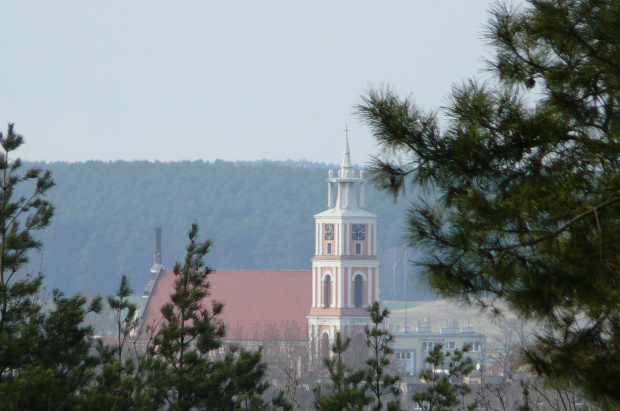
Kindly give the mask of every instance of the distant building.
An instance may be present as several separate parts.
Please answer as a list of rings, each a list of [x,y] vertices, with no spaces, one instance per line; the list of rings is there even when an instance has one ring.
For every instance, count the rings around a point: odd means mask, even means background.
[[[251,346],[274,340],[304,344],[311,363],[328,355],[337,331],[358,340],[364,338],[364,328],[371,323],[365,307],[380,299],[379,284],[379,262],[377,256],[377,216],[365,210],[364,178],[363,171],[356,173],[352,167],[348,139],[345,143],[343,160],[336,177],[330,169],[327,180],[328,188],[327,210],[315,215],[315,249],[311,270],[216,270],[209,278],[212,293],[207,299],[224,302],[225,307],[220,318],[227,327],[226,341]],[[426,352],[439,342],[444,342],[446,349],[461,348],[464,343],[472,343],[474,354],[483,355],[484,336],[467,327],[443,327],[439,333],[430,331],[430,322],[426,322],[413,332],[391,328],[396,337],[394,347],[397,364],[401,373],[407,375],[419,372]],[[143,295],[142,324],[139,332],[143,337],[151,335],[161,326],[161,308],[169,299],[174,287],[174,272],[161,264],[160,231],[155,231],[154,264]]]
[[[475,331],[473,327],[459,327],[458,321],[446,321],[445,327],[440,328],[439,332],[433,331],[431,327],[431,320],[427,318],[418,322],[417,326],[413,332],[408,327],[403,331],[399,325],[391,324],[389,328],[395,337],[393,348],[395,353],[395,365],[402,376],[414,376],[426,367],[425,360],[429,352],[438,344],[443,344],[443,351],[453,351],[457,349],[462,349],[467,344],[471,345],[470,352],[466,355],[472,359],[478,370],[484,365],[486,346],[486,336]]]

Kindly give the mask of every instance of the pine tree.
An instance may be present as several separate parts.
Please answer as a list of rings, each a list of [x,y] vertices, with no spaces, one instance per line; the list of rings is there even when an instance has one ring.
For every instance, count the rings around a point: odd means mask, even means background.
[[[169,302],[161,308],[164,323],[157,333],[144,361],[146,385],[136,401],[139,407],[155,409],[162,407],[174,410],[202,409],[221,410],[261,408],[264,404],[260,396],[267,386],[262,381],[266,366],[261,362],[261,351],[249,352],[233,346],[229,348],[222,359],[211,358],[222,345],[221,339],[225,336],[225,326],[218,317],[224,308],[223,304],[213,300],[210,310],[206,308],[204,299],[210,294],[208,278],[212,270],[204,265],[203,259],[211,246],[211,240],[198,242],[198,226],[195,222],[188,233],[189,241],[184,264],[176,263],[173,270],[176,277],[174,291]]]
[[[91,351],[92,328],[84,325],[85,315],[101,310],[101,298],[96,298],[89,303],[86,298],[79,295],[67,298],[60,290],[53,290],[49,296],[44,294],[42,273],[28,273],[27,266],[31,252],[39,250],[43,244],[34,236],[36,232],[48,226],[53,215],[54,208],[45,198],[45,193],[55,185],[50,173],[34,167],[20,175],[21,160],[10,156],[24,143],[23,136],[14,133],[13,125],[9,125],[7,135],[0,134],[0,143],[2,150],[0,157],[0,399],[0,408],[5,409],[73,409],[78,406],[82,390],[88,387],[93,378],[98,359]],[[27,193],[18,197],[17,192]]]
[[[620,23],[620,2],[613,0],[530,0],[524,9],[497,4],[493,10],[485,34],[494,52],[488,67],[495,76],[494,83],[482,84],[474,80],[454,87],[440,122],[438,113],[425,112],[409,98],[400,98],[388,88],[370,90],[356,110],[370,127],[382,150],[374,159],[370,175],[377,186],[397,197],[410,185],[422,185],[427,193],[420,203],[411,205],[407,216],[408,243],[427,252],[419,261],[424,280],[442,296],[481,306],[498,315],[505,306],[523,318],[539,321],[542,330],[535,342],[526,349],[526,358],[533,370],[554,385],[578,387],[599,404],[620,408],[620,287]]]
[[[351,342],[351,338],[347,337],[343,339],[340,332],[337,332],[331,348],[332,357],[323,359],[324,364],[328,371],[331,383],[326,394],[319,386],[314,389],[315,397],[315,408],[319,410],[328,411],[342,411],[346,410],[355,411],[360,411],[371,402],[370,397],[365,393],[364,382],[365,371],[361,370],[352,370],[345,363],[343,357]]]
[[[130,286],[127,276],[123,274],[118,288],[113,295],[107,296],[107,303],[113,315],[118,335],[115,344],[105,345],[100,339],[96,348],[100,364],[99,369],[93,381],[81,397],[81,405],[83,409],[92,410],[127,410],[134,409],[134,394],[142,388],[142,377],[139,358],[141,354],[134,350],[134,356],[123,357],[123,352],[132,333],[137,330],[139,321],[136,314],[138,307],[128,299],[134,291]]]
[[[113,313],[117,330],[117,339],[116,350],[118,357],[118,362],[123,363],[122,355],[124,347],[131,333],[136,331],[138,323],[136,316],[138,308],[136,304],[131,302],[128,298],[133,294],[134,290],[130,287],[128,279],[126,275],[122,275],[120,284],[114,295],[108,296],[107,301],[109,306]]]
[[[386,307],[382,309],[379,302],[374,302],[367,310],[374,326],[365,328],[365,344],[368,350],[365,355],[366,359],[364,368],[356,370],[345,363],[345,355],[353,340],[349,337],[343,338],[341,334],[337,331],[334,343],[331,347],[332,356],[323,360],[324,364],[328,371],[331,383],[327,395],[323,392],[320,386],[315,388],[315,408],[323,410],[360,410],[364,409],[381,410],[386,409],[396,411],[401,409],[398,400],[400,393],[398,385],[400,378],[387,373],[387,368],[390,363],[389,359],[394,352],[391,347],[393,337],[391,333],[383,328],[390,313]]]
[[[437,344],[429,351],[427,356],[424,361],[428,366],[419,373],[419,378],[427,384],[427,389],[423,391],[419,391],[413,394],[412,399],[425,411],[440,411],[452,409],[459,404],[459,397],[461,397],[462,404],[462,410],[475,408],[476,404],[465,405],[464,400],[464,396],[471,391],[462,381],[462,377],[470,374],[473,369],[473,361],[464,355],[471,348],[467,346],[462,350],[457,349],[452,353],[443,351],[443,344]]]
[[[366,337],[366,344],[370,351],[370,356],[366,362],[367,366],[365,372],[365,389],[371,392],[374,400],[371,410],[381,411],[387,403],[390,410],[395,410],[399,409],[398,397],[400,393],[398,386],[400,379],[398,376],[394,376],[386,372],[390,362],[389,358],[394,352],[391,346],[394,337],[389,331],[385,329],[385,324],[390,312],[387,308],[381,309],[380,303],[376,301],[367,308],[373,325],[372,327],[366,327],[365,331]],[[385,402],[386,397],[393,397],[392,401]]]

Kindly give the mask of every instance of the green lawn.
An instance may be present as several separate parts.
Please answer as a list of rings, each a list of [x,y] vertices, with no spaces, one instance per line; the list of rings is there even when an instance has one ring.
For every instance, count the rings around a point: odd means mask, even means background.
[[[383,301],[383,304],[391,311],[400,310],[406,308],[410,308],[418,305],[422,302],[418,301],[407,301],[409,302],[401,301]]]

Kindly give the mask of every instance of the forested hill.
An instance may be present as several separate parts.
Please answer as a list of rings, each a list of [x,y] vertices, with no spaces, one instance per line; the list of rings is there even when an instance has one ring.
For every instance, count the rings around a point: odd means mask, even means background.
[[[122,274],[127,274],[136,290],[140,292],[148,280],[149,269],[153,262],[153,233],[156,226],[162,228],[162,258],[164,266],[170,267],[184,255],[187,231],[194,220],[200,224],[202,238],[213,238],[214,246],[207,258],[207,264],[214,268],[309,269],[314,251],[314,215],[326,209],[327,197],[326,177],[329,168],[338,169],[335,165],[280,162],[235,163],[220,161],[210,163],[201,161],[168,163],[139,161],[133,162],[111,162],[59,163],[27,163],[26,167],[35,166],[51,170],[57,185],[49,193],[48,198],[57,207],[51,226],[41,234],[44,245],[42,258],[32,258],[30,270],[42,269],[46,277],[46,283],[69,293],[80,292],[88,294],[108,292],[117,285]],[[383,264],[382,294],[387,298],[402,292],[402,286],[393,284],[394,280],[402,281],[401,253],[394,251],[401,241],[405,202],[395,203],[367,185],[367,209],[379,216],[379,253],[392,256],[388,264]]]

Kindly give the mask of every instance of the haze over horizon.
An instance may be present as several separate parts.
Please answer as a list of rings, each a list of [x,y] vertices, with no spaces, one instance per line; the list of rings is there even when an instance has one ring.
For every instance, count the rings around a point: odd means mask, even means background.
[[[1,70],[0,130],[4,132],[8,122],[15,123],[15,130],[24,136],[27,143],[18,155],[29,161],[147,160],[172,161],[203,159],[209,161],[302,160],[332,164],[340,160],[345,126],[350,130],[352,161],[364,165],[375,146],[369,130],[357,122],[352,112],[367,87],[388,84],[403,96],[412,93],[416,103],[429,110],[440,107],[453,84],[481,74],[486,49],[481,35],[491,4],[489,0],[433,2],[392,1],[292,2],[271,0],[262,2],[70,2],[5,3],[0,51],[5,58]]]

